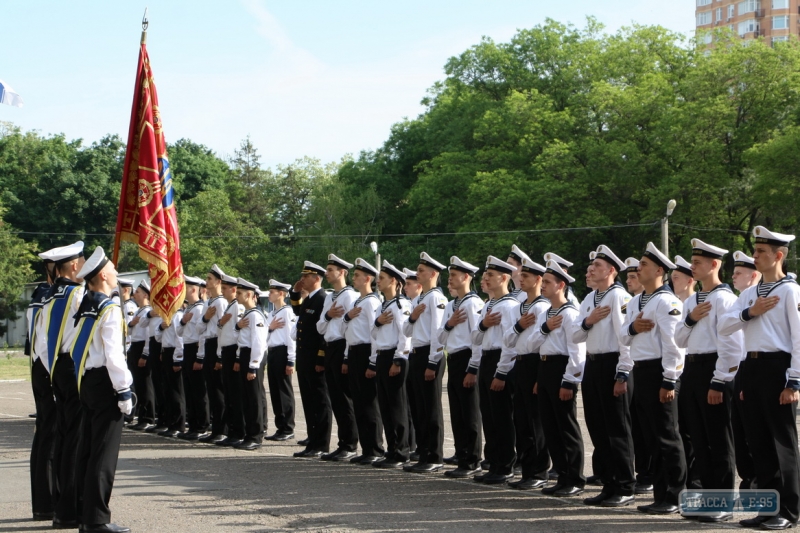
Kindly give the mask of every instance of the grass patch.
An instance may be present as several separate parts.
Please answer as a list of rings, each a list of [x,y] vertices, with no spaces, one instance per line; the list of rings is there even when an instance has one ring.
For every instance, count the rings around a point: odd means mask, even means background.
[[[0,350],[0,380],[23,379],[30,380],[30,361],[28,357],[23,355],[21,351],[14,350],[12,351]]]

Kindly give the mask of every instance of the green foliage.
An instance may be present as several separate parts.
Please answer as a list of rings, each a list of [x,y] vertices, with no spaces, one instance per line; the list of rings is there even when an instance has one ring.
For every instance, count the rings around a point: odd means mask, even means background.
[[[19,300],[25,283],[32,281],[34,273],[31,267],[31,262],[34,258],[33,252],[34,246],[15,235],[13,229],[6,223],[1,221],[7,210],[0,203],[0,337],[6,334],[5,320],[14,320],[17,316],[17,312],[24,308],[26,303]]]

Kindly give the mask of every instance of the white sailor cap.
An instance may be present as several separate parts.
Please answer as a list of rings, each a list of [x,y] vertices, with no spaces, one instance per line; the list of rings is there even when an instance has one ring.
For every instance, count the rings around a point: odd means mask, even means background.
[[[674,270],[676,270],[688,276],[693,278],[694,275],[691,269],[691,263],[687,262],[681,255],[675,255],[675,266]]]
[[[417,279],[417,275],[416,271],[413,271],[407,268],[403,268],[403,272],[405,275],[405,279],[408,280],[416,281]]]
[[[508,257],[512,258],[521,263],[523,262],[523,259],[529,257],[526,253],[521,250],[516,244],[513,244],[510,252]]]
[[[38,254],[40,258],[46,262],[54,262],[58,266],[64,264],[69,261],[76,259],[83,256],[84,245],[83,241],[79,241],[66,246],[54,248],[42,253]]]
[[[185,284],[190,285],[201,286],[202,281],[200,278],[191,276],[184,275],[184,278]]]
[[[128,278],[122,278],[118,277],[117,281],[120,286],[125,287],[130,287],[132,288],[135,282],[135,280]]]
[[[628,257],[625,261],[625,272],[638,272],[639,260],[633,257]]]
[[[247,290],[251,290],[255,292],[259,291],[259,287],[255,284],[246,280],[243,278],[237,278],[237,288]]]
[[[215,265],[214,263],[209,272],[216,277],[221,280],[222,280],[225,275],[224,271],[216,264]]]
[[[512,274],[517,271],[517,268],[510,264],[497,258],[497,257],[490,255],[487,259],[485,266],[485,270],[494,270],[503,273],[508,274]]]
[[[544,259],[546,263],[550,261],[554,261],[558,263],[563,268],[567,269],[573,266],[573,263],[566,260],[554,253],[549,252],[544,255]]]
[[[282,283],[274,279],[270,279],[269,282],[269,288],[272,289],[287,291],[287,292],[291,290],[292,286],[288,284]]]
[[[706,243],[697,238],[691,239],[692,249],[692,256],[700,256],[715,259],[720,259],[729,252],[729,251]]]
[[[256,290],[255,292],[258,298],[267,298],[269,294],[268,293],[267,291],[263,291],[259,289],[260,290]]]
[[[301,275],[310,274],[324,275],[326,273],[326,269],[314,263],[309,261],[305,261],[303,270],[301,271]]]
[[[469,274],[473,276],[479,271],[479,267],[473,265],[469,263],[462,260],[456,256],[451,256],[450,261],[449,269],[455,270]]]
[[[643,256],[648,258],[652,260],[657,264],[666,270],[672,270],[676,268],[676,265],[665,255],[651,242],[648,242]]]
[[[753,230],[753,234],[756,243],[763,243],[778,246],[786,246],[786,245],[796,239],[794,235],[784,234],[773,232],[762,226],[756,226]]]
[[[405,282],[407,275],[396,267],[385,260],[383,260],[381,270],[383,272],[402,282]]]
[[[328,254],[328,265],[333,265],[339,268],[347,270],[351,269],[354,265],[338,257],[334,254]]]
[[[356,259],[355,265],[355,269],[363,272],[374,277],[378,276],[378,270],[372,265],[360,257]]]
[[[238,284],[238,280],[236,277],[225,274],[223,274],[221,278],[221,281],[223,284],[235,286]]]
[[[421,264],[432,268],[438,272],[440,272],[446,268],[443,264],[439,262],[434,259],[426,252],[421,252],[420,257],[419,264]]]
[[[563,281],[568,285],[574,282],[576,280],[567,274],[563,269],[561,265],[557,261],[553,260],[548,260],[546,267],[546,272],[551,274]]]
[[[97,246],[91,256],[85,262],[78,274],[77,277],[86,281],[90,281],[110,262],[101,246]]]
[[[149,294],[150,294],[151,289],[151,285],[149,280],[148,279],[144,279],[139,283],[138,288],[140,288]]]
[[[616,268],[618,272],[625,270],[626,266],[625,262],[620,259],[608,246],[601,244],[596,251],[596,258],[602,259],[610,264]]]
[[[200,283],[200,287],[205,288],[207,287],[207,282],[205,280],[201,279]]]
[[[592,261],[597,257],[597,253],[596,251],[592,251],[589,253],[589,257],[590,261]]]
[[[535,262],[528,257],[523,259],[521,267],[521,271],[541,276],[546,272],[546,267],[539,264]]]
[[[756,268],[753,258],[748,256],[744,252],[740,251],[735,251],[733,255],[734,261],[734,267],[738,266],[755,270]]]

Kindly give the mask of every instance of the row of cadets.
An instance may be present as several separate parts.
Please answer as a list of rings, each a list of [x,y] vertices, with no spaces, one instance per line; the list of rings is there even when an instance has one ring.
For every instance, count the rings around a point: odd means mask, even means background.
[[[264,355],[267,349],[267,319],[257,307],[259,287],[243,278],[238,278],[236,295],[238,303],[243,309],[243,314],[235,326],[238,331],[236,360],[233,370],[239,377],[239,382],[231,385],[240,389],[244,424],[244,435],[240,442],[233,446],[238,449],[253,450],[260,448],[263,440],[265,429]]]
[[[29,306],[26,310],[27,330],[25,352],[31,359],[31,385],[36,408],[35,428],[30,457],[31,501],[34,520],[52,521],[54,508],[54,484],[53,457],[56,438],[56,407],[49,373],[43,361],[43,356],[34,349],[36,333],[37,318],[46,301],[54,279],[54,261],[48,258],[42,260],[47,281],[35,287]]]
[[[445,266],[431,257],[427,252],[422,252],[417,269],[417,280],[420,284],[422,291],[404,328],[404,333],[412,338],[412,352],[409,358],[409,376],[411,395],[412,418],[415,427],[417,450],[419,457],[417,463],[404,466],[404,470],[421,473],[439,471],[443,465],[444,426],[441,399],[444,362],[443,346],[438,339],[438,335],[447,301],[438,284],[439,275]]]
[[[132,374],[134,382],[133,389],[137,396],[137,403],[135,407],[135,412],[138,417],[137,424],[130,428],[141,431],[151,431],[156,428],[155,397],[154,385],[151,370],[153,365],[149,364],[149,332],[150,314],[152,310],[150,303],[150,281],[146,279],[140,282],[134,291],[133,296],[138,307],[128,325],[130,333],[131,342],[127,357],[128,367]]]
[[[162,418],[159,419],[159,425],[167,425],[166,429],[157,433],[161,436],[176,438],[184,432],[186,419],[186,400],[184,392],[183,371],[184,345],[183,339],[179,333],[180,323],[183,317],[183,309],[178,309],[173,316],[169,325],[161,321],[155,335],[156,339],[162,346],[160,363],[164,388],[164,408]]]
[[[682,318],[683,304],[663,282],[665,273],[677,267],[650,241],[638,265],[638,277],[644,290],[629,302],[625,321],[620,331],[623,344],[629,346],[634,366],[632,370],[635,386],[634,407],[653,462],[654,503],[637,507],[640,511],[652,514],[669,514],[677,512],[680,492],[685,488],[687,470],[682,441],[679,434],[676,395],[684,363],[684,353],[675,342],[675,330]],[[621,371],[617,379],[625,381],[628,375]]]
[[[39,258],[53,260],[56,278],[44,304],[36,319],[34,345],[35,352],[44,365],[51,381],[56,410],[57,445],[54,453],[53,468],[55,479],[53,527],[77,527],[79,507],[77,461],[81,435],[81,406],[74,362],[69,353],[78,331],[72,318],[77,312],[85,293],[79,273],[85,262],[82,240],[68,246],[56,248],[40,254]]]
[[[119,289],[114,291],[112,298],[121,308],[126,325],[129,325],[137,310],[138,306],[132,297],[135,281],[128,278],[118,278],[118,285]],[[126,337],[126,354],[130,347],[130,329]]]
[[[547,261],[545,273],[542,277],[542,296],[549,300],[550,306],[538,315],[528,345],[517,347],[520,352],[541,354],[538,378],[533,390],[538,396],[540,416],[548,450],[558,476],[556,483],[541,490],[544,494],[566,497],[580,494],[584,491],[583,461],[584,449],[580,428],[577,421],[577,389],[582,379],[585,360],[585,344],[572,341],[572,334],[580,312],[567,298],[568,286],[575,281],[556,260],[551,259]]]
[[[514,475],[516,437],[513,419],[513,395],[514,364],[517,354],[516,347],[509,346],[503,342],[505,332],[514,326],[520,302],[509,294],[508,285],[515,267],[493,256],[488,256],[482,281],[486,292],[490,298],[479,314],[480,320],[471,335],[472,342],[481,347],[480,365],[477,371],[479,402],[484,435],[486,440],[484,451],[489,471],[473,476],[475,481],[490,484],[504,483]],[[471,373],[476,371],[475,367],[470,367]]]
[[[691,278],[702,283],[702,291],[684,300],[684,317],[676,329],[676,341],[679,347],[686,349],[685,365],[681,380],[681,390],[678,400],[683,414],[680,422],[684,425],[693,449],[694,469],[703,489],[734,489],[735,467],[733,436],[731,421],[731,397],[733,393],[733,380],[744,353],[742,332],[738,330],[730,335],[719,335],[720,319],[731,310],[737,299],[730,287],[720,281],[719,274],[723,258],[729,251],[705,243],[698,239],[692,239]],[[731,519],[731,513],[718,513],[717,515],[699,517],[703,522],[717,522]]]
[[[338,442],[335,450],[322,456],[322,460],[347,461],[355,457],[358,443],[358,432],[348,376],[341,372],[347,349],[344,315],[351,310],[359,294],[351,286],[347,285],[347,277],[353,264],[329,253],[325,276],[334,291],[326,295],[321,318],[316,325],[316,329],[323,337],[325,342],[324,353],[324,363],[316,368],[318,372],[324,371],[330,405],[338,427]]]
[[[727,335],[743,330],[746,355],[741,383],[746,435],[754,463],[758,490],[776,490],[780,497],[779,514],[773,517],[761,516],[740,521],[743,526],[774,530],[794,527],[800,515],[800,478],[796,421],[796,409],[800,394],[800,286],[784,272],[784,264],[788,251],[788,246],[796,236],[773,232],[762,226],[756,226],[753,231],[755,245],[753,260],[762,277],[759,283],[744,290],[730,310],[721,320],[720,334]]]
[[[238,278],[224,274],[221,280],[221,286],[222,294],[227,302],[223,315],[217,320],[218,334],[218,343],[217,356],[221,360],[220,367],[224,393],[225,407],[225,421],[227,429],[227,437],[215,443],[221,446],[235,446],[241,444],[245,436],[245,427],[240,376],[237,370],[238,342],[239,332],[237,328],[237,323],[244,313],[244,307],[237,301]]]
[[[342,374],[347,376],[349,388],[351,393],[358,438],[361,445],[361,454],[351,458],[350,462],[364,465],[368,465],[383,458],[384,452],[382,441],[383,428],[377,397],[377,388],[375,380],[366,376],[373,350],[371,333],[382,303],[377,293],[373,291],[372,285],[378,274],[378,270],[361,258],[357,258],[354,264],[353,286],[358,295],[351,308],[343,317],[346,346],[345,356],[341,369]]]
[[[125,360],[125,323],[119,305],[109,297],[117,283],[117,274],[114,264],[107,258],[103,249],[98,246],[76,276],[86,281],[86,292],[74,320],[70,320],[75,326],[76,334],[71,345],[82,409],[82,434],[78,465],[81,514],[79,521],[81,531],[94,532],[127,533],[131,529],[110,523],[111,514],[108,506],[113,486],[123,425],[123,415],[131,415],[133,408],[131,388],[133,380]]]
[[[284,441],[294,438],[295,416],[295,402],[292,381],[296,360],[296,347],[295,340],[297,320],[290,306],[285,303],[292,286],[270,279],[269,284],[269,300],[274,307],[267,317],[268,340],[267,371],[267,379],[269,386],[271,403],[273,410],[276,432],[265,439],[275,441]]]
[[[326,273],[326,269],[310,261],[305,261],[300,280],[294,286],[290,294],[290,301],[294,313],[297,317],[296,339],[296,363],[301,399],[306,420],[308,438],[297,443],[306,447],[305,449],[295,453],[294,457],[318,457],[329,451],[332,423],[331,405],[325,375],[325,348],[323,335],[317,331],[317,324],[322,315],[327,296],[321,287],[322,278]]]
[[[407,408],[409,419],[408,425],[409,437],[409,459],[412,461],[419,461],[419,455],[416,443],[415,410],[415,405],[414,397],[411,391],[410,379],[406,378],[405,383],[405,387],[408,400]],[[406,278],[405,284],[403,288],[403,292],[410,302],[412,309],[418,303],[418,299],[422,292],[422,288],[417,278],[417,272],[404,267],[403,272]]]
[[[445,472],[446,476],[456,478],[467,478],[482,471],[480,465],[482,450],[482,424],[477,381],[477,374],[481,358],[481,345],[472,341],[472,331],[476,329],[484,303],[478,295],[471,287],[473,280],[479,268],[462,260],[456,256],[451,256],[449,268],[448,287],[456,297],[447,304],[438,336],[440,343],[445,346],[447,353],[448,382],[447,387],[455,450],[454,461],[458,468]]]
[[[406,386],[410,348],[410,338],[403,332],[404,326],[411,314],[411,303],[401,292],[407,278],[406,274],[384,260],[378,278],[377,286],[384,297],[371,331],[372,351],[365,376],[375,381],[380,414],[386,439],[387,449],[384,458],[372,464],[380,468],[399,468],[408,462],[410,451],[409,436],[410,424]]]
[[[206,303],[200,296],[203,280],[199,278],[190,276],[184,276],[187,307],[177,325],[177,332],[182,337],[184,346],[183,367],[184,390],[187,405],[188,425],[189,432],[181,432],[179,437],[185,440],[195,440],[207,436],[210,423],[210,416],[205,381],[203,373],[203,366],[205,347],[200,342],[207,325],[203,321]]]
[[[587,280],[594,289],[582,302],[578,319],[572,333],[572,340],[577,343],[585,342],[587,352],[582,387],[584,411],[587,428],[594,446],[593,472],[600,475],[603,488],[599,495],[584,500],[585,504],[612,507],[626,506],[633,502],[636,482],[633,467],[634,450],[631,430],[630,399],[633,385],[616,379],[629,374],[633,366],[629,347],[621,343],[620,333],[630,296],[616,279],[619,272],[624,272],[627,266],[606,245],[600,245],[593,255],[587,274]]]
[[[514,419],[516,438],[517,461],[521,468],[521,479],[508,483],[511,487],[520,490],[530,490],[543,487],[547,483],[550,459],[545,440],[539,409],[538,395],[534,394],[533,390],[538,378],[540,363],[539,352],[527,353],[516,346],[529,346],[529,340],[535,330],[534,325],[538,315],[550,307],[549,301],[541,295],[542,277],[545,273],[546,269],[514,246],[507,262],[517,261],[518,265],[518,286],[526,297],[520,303],[515,316],[514,325],[505,332],[504,341],[508,346],[517,348],[517,360],[515,364]]]
[[[227,436],[227,430],[225,400],[222,373],[222,364],[219,349],[219,321],[224,314],[231,299],[223,295],[223,286],[222,281],[225,274],[218,265],[214,264],[206,275],[206,286],[208,299],[204,307],[204,312],[201,320],[206,327],[200,341],[205,346],[202,356],[203,373],[210,414],[210,433],[205,436],[198,436],[198,440],[205,443],[216,444],[225,440]],[[198,352],[198,361],[202,357]]]

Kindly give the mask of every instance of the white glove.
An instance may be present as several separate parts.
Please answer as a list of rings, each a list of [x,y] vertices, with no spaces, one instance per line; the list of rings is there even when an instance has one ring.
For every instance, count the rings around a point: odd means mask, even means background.
[[[125,415],[130,415],[133,410],[133,402],[131,398],[127,400],[121,401],[118,402],[118,406],[121,412]]]

